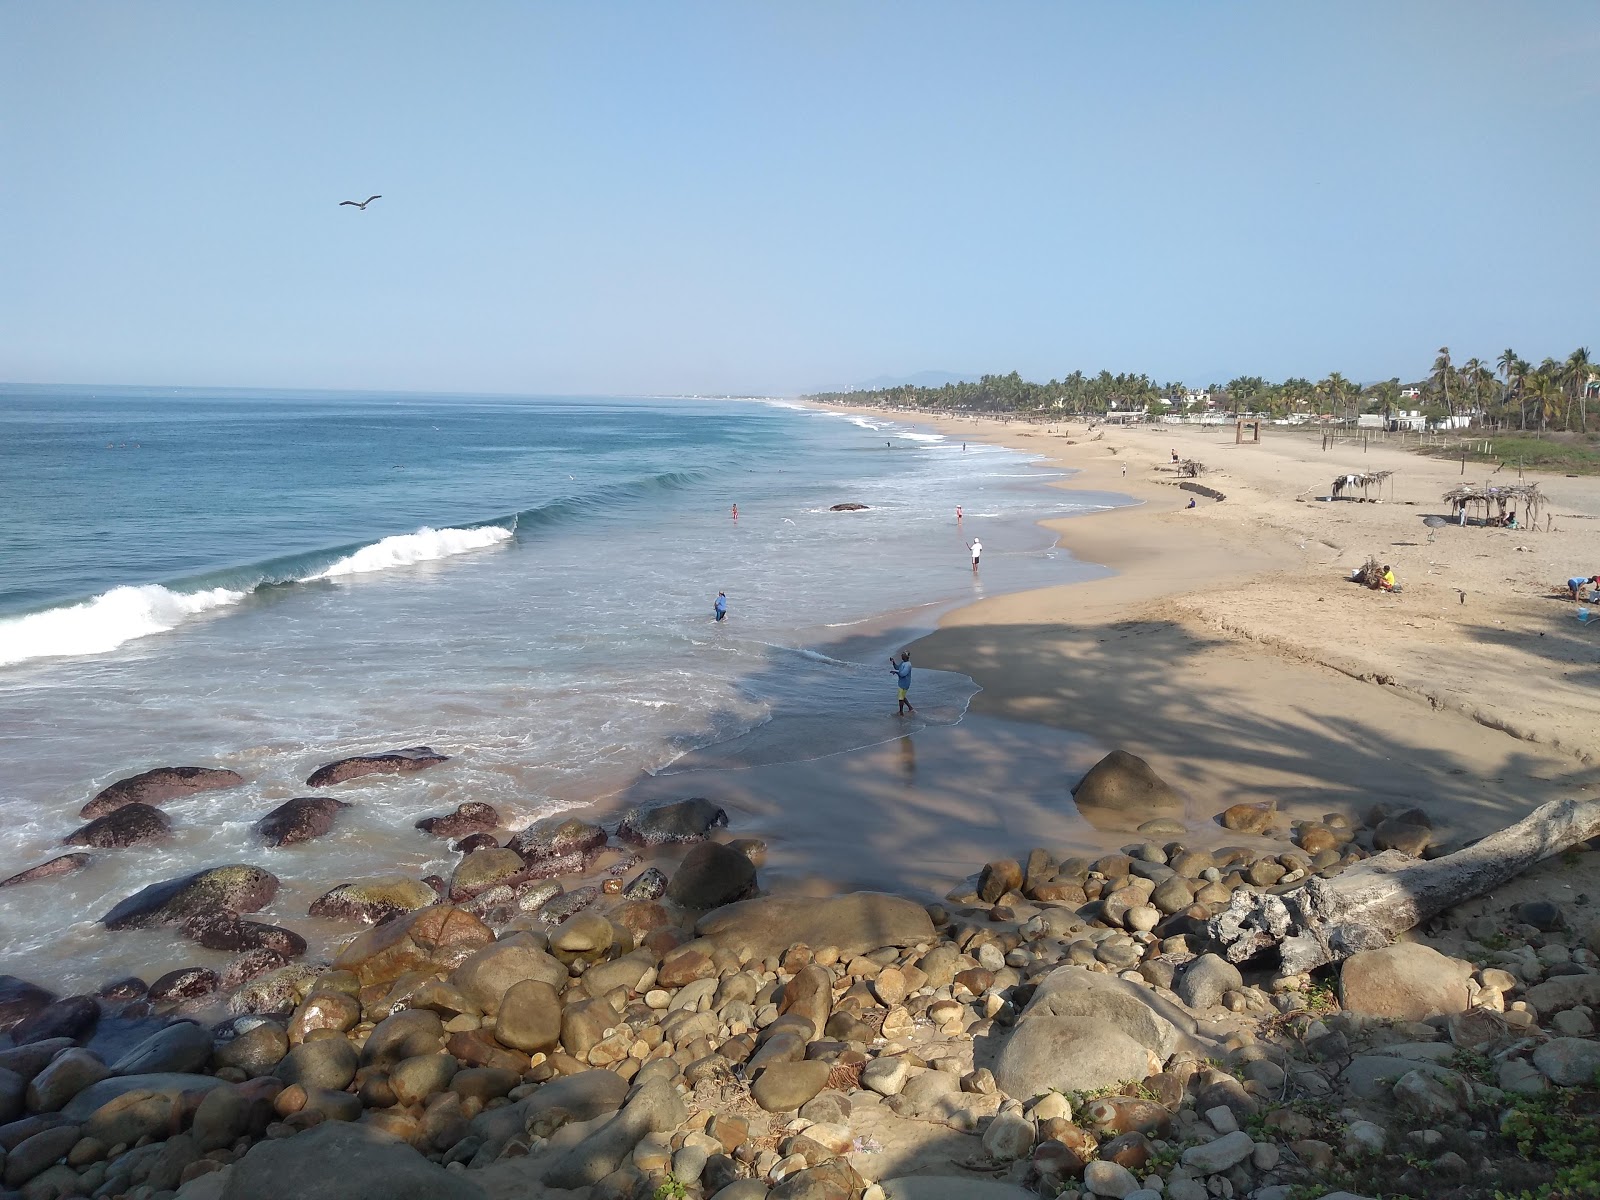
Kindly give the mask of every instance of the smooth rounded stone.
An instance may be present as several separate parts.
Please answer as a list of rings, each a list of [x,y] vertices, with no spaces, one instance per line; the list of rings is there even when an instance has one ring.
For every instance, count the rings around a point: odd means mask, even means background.
[[[1424,825],[1398,817],[1379,823],[1373,832],[1373,846],[1377,851],[1394,850],[1415,857],[1421,856],[1433,843],[1433,834],[1431,829]]]
[[[447,1088],[459,1069],[459,1064],[453,1056],[441,1052],[404,1059],[389,1070],[389,1083],[399,1105],[410,1105],[419,1103],[431,1095]]]
[[[287,1031],[290,1041],[296,1043],[305,1041],[309,1035],[318,1030],[329,1029],[339,1032],[347,1032],[359,1022],[362,1010],[358,999],[345,993],[326,989],[313,991],[291,1015]],[[419,1004],[414,1007],[427,1007]]]
[[[666,897],[684,909],[703,910],[717,908],[752,896],[756,889],[756,868],[746,856],[718,842],[700,842],[689,851],[670,880]]]
[[[75,873],[88,867],[93,861],[93,856],[83,852],[73,852],[58,856],[0,881],[0,889],[64,875]]]
[[[71,1048],[60,1052],[27,1084],[26,1103],[29,1112],[56,1112],[82,1090],[106,1077],[111,1072],[97,1056],[83,1048]]]
[[[496,1039],[506,1046],[532,1053],[553,1050],[561,1040],[563,1026],[561,1001],[554,987],[541,980],[527,979],[514,984],[506,992],[500,1002],[495,1030]]]
[[[1412,1070],[1396,1081],[1392,1090],[1395,1102],[1402,1109],[1426,1121],[1442,1121],[1470,1106],[1473,1098],[1473,1088],[1459,1075],[1452,1072],[1431,1072]],[[1595,1061],[1600,1065],[1600,1055]]]
[[[1021,890],[1024,880],[1022,865],[1012,859],[1002,859],[988,862],[980,872],[977,887],[978,896],[984,903],[993,904],[1000,900],[1007,893]]]
[[[279,847],[303,843],[325,835],[331,830],[339,812],[350,805],[330,797],[296,797],[285,802],[254,823],[253,830],[267,845]]]
[[[1184,1150],[1181,1157],[1183,1165],[1202,1175],[1218,1174],[1231,1168],[1251,1157],[1255,1145],[1250,1133],[1240,1130],[1236,1130],[1207,1143],[1190,1147]]]
[[[407,1058],[438,1052],[446,1041],[443,1023],[438,1014],[428,1010],[402,1010],[377,1023],[360,1050],[359,1065],[388,1068]]]
[[[1419,1021],[1466,1011],[1469,1005],[1468,981],[1473,971],[1472,964],[1447,957],[1422,943],[1401,942],[1376,950],[1360,951],[1344,962],[1340,976],[1340,1004],[1349,1012],[1395,1020]]]
[[[121,807],[84,825],[63,839],[63,844],[107,848],[120,848],[162,840],[170,835],[171,819],[158,808],[146,804],[132,803]]]
[[[1237,990],[1243,987],[1243,978],[1237,967],[1215,954],[1205,954],[1194,960],[1179,976],[1174,990],[1187,1006],[1195,1010],[1204,1011],[1220,1005],[1223,994],[1230,990]]]
[[[403,875],[388,875],[343,883],[327,892],[310,905],[308,916],[376,923],[398,914],[416,911],[434,904],[438,898],[433,890],[422,882]]]
[[[7,1188],[19,1188],[64,1157],[80,1139],[81,1131],[77,1125],[62,1125],[40,1131],[12,1148],[4,1159],[4,1183]]]
[[[222,951],[243,952],[269,948],[287,961],[304,953],[307,944],[301,936],[285,928],[242,918],[230,912],[207,912],[186,920],[181,927],[184,935],[205,948]]]
[[[158,768],[116,781],[101,791],[81,809],[79,815],[87,819],[96,819],[126,805],[137,803],[153,805],[207,791],[225,789],[242,785],[245,781],[242,776],[231,770],[190,766]]]
[[[1140,818],[1180,815],[1184,807],[1182,799],[1174,789],[1158,776],[1145,760],[1123,750],[1114,750],[1093,766],[1072,790],[1078,808],[1093,825],[1121,828]]]
[[[546,951],[537,938],[525,933],[502,938],[476,951],[451,973],[449,980],[486,1014],[492,1016],[497,1013],[502,997],[513,984],[526,979],[538,979],[557,989],[564,987],[568,978],[567,968]]]
[[[576,817],[556,815],[539,820],[514,834],[505,846],[516,853],[529,865],[560,860],[574,860],[581,864],[607,843],[607,836],[602,826]]]
[[[177,924],[196,916],[212,911],[252,912],[264,907],[276,895],[279,885],[277,877],[260,868],[245,863],[204,869],[189,875],[149,885],[117,905],[99,920],[108,930],[116,930]]]
[[[591,885],[584,885],[564,892],[558,887],[555,895],[540,905],[536,914],[541,925],[553,927],[598,901],[603,895],[602,888]],[[529,908],[525,901],[518,902],[525,912]]]
[[[62,1051],[75,1045],[72,1038],[57,1038],[31,1043],[25,1046],[0,1049],[0,1070],[16,1075],[24,1085],[31,1080],[41,1071]]]
[[[71,1099],[61,1111],[68,1121],[85,1124],[85,1136],[94,1136],[112,1147],[120,1142],[132,1143],[145,1134],[168,1129],[173,1114],[181,1109],[186,1093],[202,1094],[217,1086],[225,1086],[224,1081],[205,1074],[162,1074],[108,1077],[86,1088]]]
[[[692,798],[684,800],[634,807],[624,814],[617,831],[618,840],[646,846],[655,846],[702,841],[708,837],[711,828],[728,826],[728,816],[725,810],[705,798]]]
[[[390,983],[409,972],[447,970],[458,967],[482,947],[494,942],[494,932],[473,914],[449,904],[438,904],[391,919],[359,934],[340,953],[333,964],[336,969],[353,971],[363,985]]]
[[[17,1045],[63,1037],[78,1040],[95,1026],[100,1016],[100,1009],[96,1000],[89,996],[73,996],[53,1001],[12,1027],[10,1033],[13,1042]]]
[[[41,1010],[56,998],[53,994],[34,984],[10,975],[0,975],[0,1033],[11,1028]]]
[[[576,956],[600,956],[612,947],[615,937],[615,930],[612,924],[606,917],[587,909],[570,917],[550,933],[550,945],[553,953],[562,952]]]
[[[360,1063],[360,1055],[352,1043],[342,1037],[326,1037],[295,1046],[275,1068],[274,1074],[288,1084],[298,1084],[307,1088],[321,1088],[337,1091],[342,1090],[350,1084]]]
[[[1165,915],[1172,915],[1186,910],[1193,902],[1193,890],[1188,882],[1181,876],[1175,874],[1157,885],[1150,898],[1152,904]]]
[[[407,1144],[364,1123],[327,1121],[293,1137],[259,1142],[234,1164],[218,1200],[383,1200],[485,1200],[485,1192],[470,1175],[441,1168]]]
[[[148,998],[155,1004],[175,1003],[208,995],[216,991],[219,985],[219,977],[215,971],[204,967],[184,967],[166,973],[158,978],[149,986]]]
[[[910,1072],[910,1061],[902,1055],[890,1055],[872,1059],[863,1068],[859,1079],[863,1087],[884,1096],[899,1095],[907,1080]]]
[[[301,999],[329,969],[324,965],[309,963],[294,963],[266,969],[251,975],[229,998],[229,1011],[235,1013],[279,1013],[292,1011]],[[224,984],[235,975],[239,965],[253,955],[245,955],[230,966]],[[251,954],[269,953],[262,951]]]
[[[655,1075],[639,1085],[616,1117],[598,1128],[561,1156],[544,1171],[543,1180],[548,1187],[575,1189],[599,1182],[624,1162],[645,1134],[670,1132],[688,1119],[688,1111],[671,1082],[665,1078]]]
[[[822,1061],[808,1060],[795,1062],[776,1062],[767,1066],[751,1086],[751,1096],[767,1112],[790,1112],[799,1108],[818,1094],[826,1084],[833,1065]]]
[[[1124,1200],[1140,1189],[1139,1181],[1128,1169],[1118,1164],[1103,1160],[1096,1160],[1086,1164],[1083,1175],[1083,1182],[1088,1192],[1094,1196],[1111,1198],[1115,1200]]]
[[[989,1157],[998,1162],[1009,1162],[1029,1156],[1033,1148],[1035,1139],[1035,1128],[1032,1122],[1025,1119],[1021,1116],[1002,1112],[996,1115],[983,1135],[982,1144]]]
[[[696,934],[737,955],[755,959],[778,958],[793,944],[834,947],[845,958],[885,947],[906,947],[934,941],[934,929],[925,907],[905,898],[877,892],[855,892],[829,898],[766,897],[745,901],[708,912],[695,923]]]
[[[1236,804],[1225,810],[1217,818],[1222,826],[1231,831],[1255,835],[1262,835],[1270,828],[1276,816],[1275,806],[1269,804]]]
[[[1154,906],[1146,905],[1139,905],[1129,908],[1124,917],[1124,926],[1132,932],[1149,932],[1158,924],[1162,916],[1161,912]]]
[[[1558,1037],[1544,1043],[1535,1049],[1532,1058],[1534,1066],[1551,1082],[1561,1086],[1576,1086],[1593,1083],[1600,1068],[1600,1042],[1572,1037]]]
[[[334,761],[321,767],[308,776],[305,786],[322,787],[373,774],[410,773],[440,764],[448,760],[448,756],[438,754],[426,745],[404,749],[350,757]]]
[[[451,844],[451,851],[463,855],[480,849],[493,848],[500,845],[499,839],[492,833],[486,832],[480,832],[467,835]]]
[[[1261,858],[1250,864],[1245,873],[1246,880],[1255,887],[1266,888],[1275,885],[1287,875],[1287,871],[1282,864],[1271,858]]]
[[[448,893],[451,899],[457,901],[469,899],[501,883],[521,875],[527,869],[524,860],[512,849],[496,847],[476,850],[466,855],[456,867],[450,878]]]
[[[461,803],[453,813],[423,818],[415,823],[415,828],[436,837],[447,838],[463,838],[474,834],[487,833],[499,827],[501,823],[497,810],[489,804],[475,801]]]
[[[168,1073],[196,1073],[202,1070],[211,1057],[213,1050],[213,1037],[210,1030],[191,1022],[183,1021],[175,1023],[148,1036],[111,1064],[109,1073],[117,1075]]]
[[[1388,1139],[1388,1133],[1382,1125],[1363,1120],[1356,1120],[1347,1125],[1344,1131],[1342,1146],[1343,1153],[1348,1157],[1357,1157],[1382,1153],[1386,1147]]]
[[[588,967],[584,974],[585,988],[594,996],[604,995],[620,987],[634,994],[645,992],[656,979],[656,964],[653,955],[647,950],[639,950],[605,963],[598,963]]]
[[[1142,1079],[1160,1069],[1160,1058],[1117,1026],[1100,1018],[1079,1016],[1033,1016],[1020,1020],[1002,1048],[993,1071],[1003,1093],[1027,1101],[1052,1089],[1065,1092],[1091,1091],[1132,1080]]]
[[[1566,921],[1560,906],[1551,901],[1543,899],[1535,899],[1514,904],[1511,911],[1513,918],[1519,923],[1529,925],[1543,932],[1553,932],[1566,928]]]

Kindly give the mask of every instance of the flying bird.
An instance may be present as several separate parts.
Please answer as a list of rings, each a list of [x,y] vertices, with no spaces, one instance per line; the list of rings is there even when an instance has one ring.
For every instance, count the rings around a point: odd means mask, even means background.
[[[365,200],[360,202],[349,200],[340,202],[339,206],[352,206],[357,208],[363,210],[374,200],[381,198],[381,195],[372,195]]]

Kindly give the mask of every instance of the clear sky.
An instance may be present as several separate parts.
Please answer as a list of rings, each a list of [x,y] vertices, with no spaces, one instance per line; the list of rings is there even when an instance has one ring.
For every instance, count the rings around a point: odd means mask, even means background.
[[[928,369],[1055,375],[1104,367],[1203,384],[1236,373],[1374,378],[1425,374],[1439,345],[1490,359],[1508,345],[1534,361],[1600,342],[1600,3],[1579,2],[1095,3],[422,3],[0,2],[0,380],[536,392],[794,391]],[[382,193],[364,213],[336,203]]]

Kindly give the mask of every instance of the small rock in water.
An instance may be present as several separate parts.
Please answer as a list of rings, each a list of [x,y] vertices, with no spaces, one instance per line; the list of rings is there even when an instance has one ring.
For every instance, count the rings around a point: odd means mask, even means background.
[[[727,812],[709,800],[702,798],[693,798],[679,801],[636,807],[625,813],[618,827],[617,836],[621,840],[649,846],[704,841],[713,827],[728,826]]]
[[[110,930],[178,924],[192,917],[221,909],[236,912],[252,912],[264,907],[278,891],[279,881],[273,874],[257,867],[241,864],[205,869],[183,877],[152,884],[118,904],[100,920]]]
[[[92,863],[94,857],[86,853],[76,852],[59,856],[44,863],[16,874],[0,882],[0,888],[4,888],[62,875],[74,873],[87,867]]]
[[[302,843],[329,833],[339,811],[350,806],[344,802],[328,797],[299,797],[288,800],[255,823],[254,829],[269,846],[282,846]]]
[[[423,882],[401,875],[390,875],[340,884],[312,903],[308,911],[309,916],[376,923],[389,917],[430,906],[438,900],[436,893]]]
[[[470,801],[461,803],[453,813],[421,819],[414,824],[416,828],[431,835],[444,838],[461,838],[472,834],[487,833],[499,827],[501,820],[496,809],[487,803]]]
[[[447,756],[438,754],[428,747],[420,746],[394,751],[351,757],[327,764],[312,773],[306,780],[306,785],[312,787],[330,786],[351,779],[374,774],[410,773],[449,761]]]
[[[158,806],[166,801],[206,791],[230,788],[242,785],[245,781],[242,776],[231,770],[201,767],[167,767],[155,769],[117,781],[101,791],[80,810],[80,816],[93,820],[132,802]]]
[[[98,848],[120,848],[164,839],[170,834],[171,821],[164,812],[148,804],[132,803],[120,807],[88,823],[63,839],[63,844],[90,846]]]

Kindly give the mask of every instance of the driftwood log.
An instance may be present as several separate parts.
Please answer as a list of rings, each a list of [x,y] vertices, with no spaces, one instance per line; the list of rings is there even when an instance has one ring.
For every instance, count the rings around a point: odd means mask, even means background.
[[[1564,799],[1545,804],[1519,822],[1454,853],[1427,862],[1395,851],[1384,851],[1328,879],[1313,875],[1303,886],[1281,894],[1236,891],[1228,908],[1210,920],[1207,930],[1229,960],[1240,963],[1276,950],[1283,974],[1298,974],[1344,959],[1360,951],[1385,947],[1398,935],[1437,914],[1499,886],[1544,859],[1600,834],[1600,802]]]

